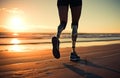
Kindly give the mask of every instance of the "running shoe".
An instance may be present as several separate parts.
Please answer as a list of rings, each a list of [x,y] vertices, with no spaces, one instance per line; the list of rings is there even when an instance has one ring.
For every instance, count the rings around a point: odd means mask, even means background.
[[[76,61],[74,62],[79,61],[80,61],[80,55],[79,57],[76,53],[72,52],[71,51],[70,60],[71,61]]]
[[[52,37],[52,42],[53,50],[52,48],[53,56],[57,59],[61,58],[60,57],[59,46],[59,44],[60,42],[58,38],[56,37]]]

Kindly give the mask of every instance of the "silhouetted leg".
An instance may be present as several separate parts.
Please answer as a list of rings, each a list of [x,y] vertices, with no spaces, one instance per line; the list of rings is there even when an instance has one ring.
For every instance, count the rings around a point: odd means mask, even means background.
[[[57,33],[57,37],[60,38],[61,32],[65,29],[67,21],[68,11],[68,6],[58,6],[58,9],[60,21],[60,25],[58,27]]]
[[[74,6],[76,7],[71,7],[72,19],[72,26],[71,24],[72,32],[72,48],[73,52],[77,53],[76,52],[75,50],[77,37],[78,31],[77,33],[79,19],[80,18],[82,6]]]

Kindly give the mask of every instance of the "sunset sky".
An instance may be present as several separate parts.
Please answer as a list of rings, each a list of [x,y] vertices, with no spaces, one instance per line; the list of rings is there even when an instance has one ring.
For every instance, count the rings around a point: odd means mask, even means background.
[[[45,33],[52,32],[56,32],[57,26],[59,25],[59,21],[58,12],[56,4],[57,4],[57,0],[0,0],[0,32],[6,31],[19,32],[47,32]],[[79,32],[82,33],[120,33],[120,0],[83,0],[83,5],[81,18],[79,22]],[[69,18],[67,26],[65,31],[63,32],[71,32],[71,13],[69,9]]]

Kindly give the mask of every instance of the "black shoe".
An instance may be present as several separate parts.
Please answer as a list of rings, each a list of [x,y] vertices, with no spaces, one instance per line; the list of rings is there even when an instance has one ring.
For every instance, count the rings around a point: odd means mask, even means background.
[[[52,37],[52,41],[53,49],[52,48],[53,56],[57,59],[61,58],[60,57],[59,47],[59,43],[60,43],[58,38],[56,37]]]
[[[74,61],[75,62],[80,61],[80,55],[79,57],[76,53],[72,52],[70,56],[70,61]]]

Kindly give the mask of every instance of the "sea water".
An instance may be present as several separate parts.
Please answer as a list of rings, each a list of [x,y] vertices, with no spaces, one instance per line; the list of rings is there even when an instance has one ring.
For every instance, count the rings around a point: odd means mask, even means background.
[[[48,34],[43,33],[31,34],[26,33],[28,34],[22,34],[22,35],[20,34],[16,36],[3,34],[1,35],[0,36],[0,52],[8,51],[15,52],[19,52],[32,51],[49,49],[51,50],[52,48],[51,39],[54,35],[55,34],[46,33]],[[91,33],[93,34],[78,34],[77,42],[76,45],[77,47],[90,46],[102,45],[115,44],[119,44],[120,42],[120,34],[97,34],[93,33],[95,34]],[[71,40],[71,36],[68,32],[67,34],[62,34],[60,40],[60,48],[64,48],[73,46],[72,45]]]

